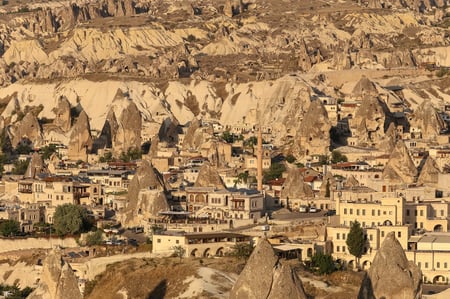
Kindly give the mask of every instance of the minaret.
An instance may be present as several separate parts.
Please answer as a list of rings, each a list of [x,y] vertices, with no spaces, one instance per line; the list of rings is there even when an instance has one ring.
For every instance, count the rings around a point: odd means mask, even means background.
[[[262,183],[263,178],[262,161],[263,157],[262,140],[262,134],[261,125],[259,125],[258,128],[257,147],[257,190],[261,192],[263,190]]]

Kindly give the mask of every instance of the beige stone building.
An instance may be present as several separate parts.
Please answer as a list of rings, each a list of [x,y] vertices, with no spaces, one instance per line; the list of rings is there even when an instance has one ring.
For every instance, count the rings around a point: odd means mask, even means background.
[[[444,284],[448,284],[450,280],[450,233],[447,232],[439,233],[432,232],[434,233],[426,233],[423,235],[415,236],[411,236],[408,242],[408,251],[406,251],[407,258],[412,261],[417,265],[418,265],[422,272],[424,282]]]
[[[258,219],[264,214],[264,195],[253,190],[235,192],[226,190],[218,190],[213,187],[187,187],[185,191],[186,205],[187,205],[186,210],[196,217],[223,220],[230,220],[234,219],[245,220]]]
[[[366,269],[370,266],[375,255],[388,233],[393,231],[407,255],[408,259],[413,260],[424,272],[423,282],[447,283],[449,278],[447,274],[450,264],[445,265],[444,261],[450,257],[450,248],[446,249],[449,245],[445,243],[448,237],[450,204],[445,200],[420,199],[420,195],[427,198],[425,189],[418,188],[424,192],[415,192],[407,189],[396,191],[403,196],[390,196],[386,193],[380,192],[373,192],[367,187],[354,189],[340,190],[336,200],[336,213],[331,222],[334,224],[327,227],[327,240],[331,242],[333,256],[353,268],[356,262],[354,256],[348,252],[346,241],[352,221],[359,221],[363,227],[365,238],[364,253],[360,260],[360,266]],[[435,240],[423,237],[426,235],[437,236]],[[440,260],[439,265],[437,260],[433,261],[437,256]],[[409,202],[406,198],[410,199],[415,198]]]
[[[175,246],[181,246],[185,251],[185,257],[205,257],[222,256],[232,250],[233,246],[239,243],[250,243],[251,236],[234,233],[220,232],[196,233],[174,232],[167,232],[164,234],[157,234],[153,235],[153,253],[167,256],[173,254]]]

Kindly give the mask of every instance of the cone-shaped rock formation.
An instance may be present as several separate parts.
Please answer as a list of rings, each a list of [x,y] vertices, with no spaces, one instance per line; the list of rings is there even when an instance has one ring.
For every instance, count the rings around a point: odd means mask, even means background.
[[[278,298],[291,298],[306,299],[307,297],[304,291],[302,283],[296,273],[292,270],[290,266],[282,264],[278,259],[269,243],[266,239],[260,239],[258,244],[254,250],[241,274],[230,292],[230,299],[252,299],[269,298],[273,299]]]
[[[421,298],[422,293],[421,272],[419,268],[412,262],[407,260],[404,250],[396,238],[394,232],[387,233],[387,235],[375,257],[368,272],[363,280],[358,297],[358,299],[396,299],[401,298],[416,299]]]

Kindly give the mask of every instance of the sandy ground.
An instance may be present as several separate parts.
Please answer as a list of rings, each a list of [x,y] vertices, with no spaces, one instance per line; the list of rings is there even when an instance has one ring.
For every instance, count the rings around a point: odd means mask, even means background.
[[[229,294],[229,289],[230,291],[238,276],[234,274],[228,274],[218,270],[206,267],[202,267],[197,270],[197,275],[193,276],[187,278],[184,282],[189,285],[186,291],[181,294],[175,298],[190,298],[198,296],[204,293],[210,294],[211,297],[218,298],[228,298]]]

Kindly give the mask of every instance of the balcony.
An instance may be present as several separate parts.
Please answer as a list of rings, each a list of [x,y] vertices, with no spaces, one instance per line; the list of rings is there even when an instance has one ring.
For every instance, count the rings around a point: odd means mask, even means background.
[[[234,211],[244,211],[245,209],[245,207],[243,206],[231,206],[231,210]]]
[[[90,193],[88,192],[74,192],[74,197],[76,198],[80,198],[89,197],[90,195]]]

